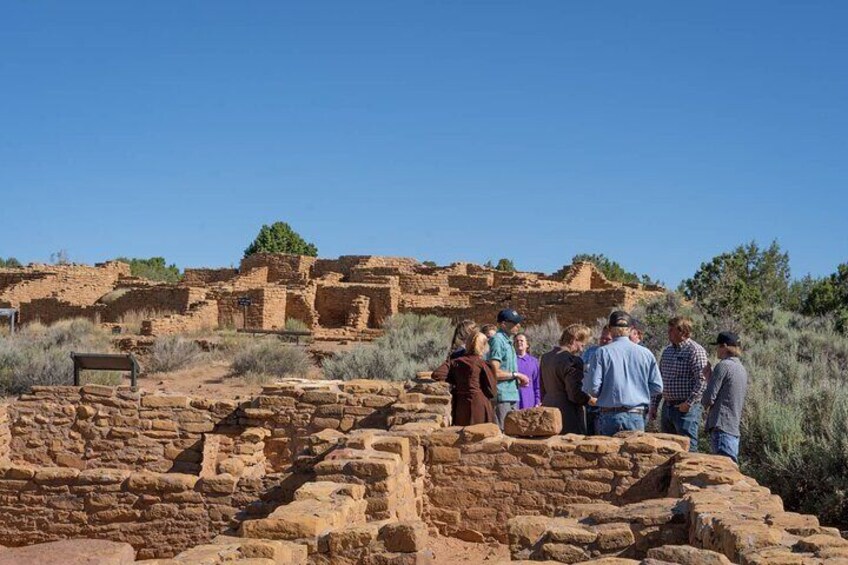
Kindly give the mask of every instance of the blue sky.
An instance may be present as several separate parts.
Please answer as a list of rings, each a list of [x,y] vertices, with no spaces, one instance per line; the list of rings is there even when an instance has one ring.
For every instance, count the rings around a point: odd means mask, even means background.
[[[794,275],[825,275],[848,258],[848,143],[848,2],[610,2],[532,1],[121,2],[3,1],[0,7],[0,256],[46,262],[52,252],[65,248],[73,261],[94,262],[117,256],[163,256],[182,267],[235,265],[263,222],[288,221],[325,256],[378,253],[447,262],[511,257],[520,269],[553,272],[578,252],[602,252],[629,268],[675,284],[713,256],[753,238],[765,245],[775,238],[790,254]]]

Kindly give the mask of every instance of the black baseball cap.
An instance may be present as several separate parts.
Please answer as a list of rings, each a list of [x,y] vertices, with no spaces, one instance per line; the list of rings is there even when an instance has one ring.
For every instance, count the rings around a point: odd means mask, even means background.
[[[632,323],[632,318],[627,312],[623,311],[615,311],[610,314],[609,320],[609,326],[622,328],[631,327]]]
[[[739,337],[734,333],[727,331],[723,331],[718,334],[717,340],[711,344],[714,345],[718,345],[739,346]]]
[[[497,318],[497,323],[504,322],[504,321],[516,324],[520,324],[523,320],[523,319],[516,310],[512,309],[503,309],[498,313]]]

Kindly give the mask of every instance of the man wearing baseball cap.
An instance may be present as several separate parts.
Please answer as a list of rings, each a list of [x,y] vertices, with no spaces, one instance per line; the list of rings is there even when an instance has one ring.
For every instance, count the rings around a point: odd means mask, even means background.
[[[496,424],[503,430],[506,415],[516,408],[519,398],[518,386],[528,386],[530,379],[517,371],[517,355],[512,343],[512,337],[519,331],[522,318],[515,309],[507,308],[499,312],[497,316],[497,332],[489,339],[489,351],[488,360],[496,375],[498,392],[494,403]]]
[[[734,462],[738,462],[741,415],[747,391],[748,377],[747,372],[740,360],[741,346],[738,336],[732,332],[722,331],[713,344],[717,347],[716,352],[720,360],[713,370],[702,400],[703,406],[710,410],[706,422],[706,429],[710,435],[711,451],[715,454],[730,457]]]
[[[609,344],[598,349],[583,385],[583,391],[596,399],[600,414],[597,424],[597,434],[611,436],[620,431],[631,430],[643,431],[645,427],[645,414],[650,404],[652,396],[662,393],[663,386],[656,360],[648,349],[634,343],[630,339],[632,320],[629,314],[623,311],[613,311],[609,318],[610,331],[613,341]]]

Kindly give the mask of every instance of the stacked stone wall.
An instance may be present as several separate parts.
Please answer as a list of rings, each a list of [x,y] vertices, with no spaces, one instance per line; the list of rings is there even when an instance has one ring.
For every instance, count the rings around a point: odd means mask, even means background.
[[[170,314],[163,317],[143,321],[140,334],[150,336],[156,336],[178,334],[183,334],[213,329],[218,325],[218,304],[213,301],[200,301],[191,305],[185,314]]]
[[[207,289],[200,287],[161,285],[151,285],[131,288],[121,290],[119,295],[107,303],[102,313],[101,321],[111,323],[118,322],[123,315],[133,312],[184,313],[193,303],[203,300],[207,293]]]
[[[370,300],[369,327],[381,327],[387,318],[398,312],[399,293],[395,287],[384,285],[376,285],[356,283],[338,283],[336,284],[319,284],[316,291],[315,302],[315,309],[318,315],[319,323],[323,328],[344,327],[348,318],[348,313],[352,308],[355,300],[360,296],[367,296]]]
[[[481,536],[505,541],[507,536],[506,524],[510,518],[521,515],[555,516],[561,509],[571,505],[604,501],[612,503],[662,496],[667,488],[667,475],[662,472],[673,456],[688,447],[688,441],[675,436],[640,436],[629,438],[584,437],[572,435],[552,437],[544,440],[512,438],[501,434],[493,423],[463,428],[447,428],[434,433],[428,438],[426,448],[428,468],[427,513],[430,522],[446,535]]]
[[[244,273],[252,269],[263,267],[268,268],[267,282],[287,284],[306,284],[310,277],[310,273],[317,260],[315,257],[284,254],[257,253],[243,259],[240,266],[240,272]]]
[[[137,551],[137,559],[168,557],[200,543],[208,542],[228,528],[247,500],[255,499],[261,494],[257,489],[262,486],[258,481],[246,479],[239,481],[227,474],[203,479],[193,475],[174,473],[163,474],[128,470],[95,468],[83,470],[65,467],[32,467],[5,463],[0,469],[0,545],[19,546],[71,538],[97,538],[130,543]]]
[[[238,275],[238,270],[231,268],[220,268],[216,269],[208,268],[185,268],[183,275],[183,283],[190,285],[207,285],[220,282],[226,282]]]
[[[240,328],[279,329],[284,327],[287,316],[287,292],[285,287],[273,286],[268,286],[241,291],[217,292],[214,295],[218,308],[218,327]],[[252,303],[246,307],[238,305],[238,298],[247,297]]]
[[[11,433],[10,454],[12,462],[46,466],[69,467],[80,469],[103,468],[132,469],[159,472],[180,472],[197,474],[200,469],[204,435],[222,427],[227,428],[238,425],[237,405],[230,401],[213,402],[180,396],[143,395],[128,388],[87,385],[82,387],[34,387],[32,394],[24,395],[8,408]]]

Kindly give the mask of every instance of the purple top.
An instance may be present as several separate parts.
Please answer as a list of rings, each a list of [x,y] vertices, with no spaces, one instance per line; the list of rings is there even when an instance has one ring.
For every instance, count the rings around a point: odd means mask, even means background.
[[[539,360],[535,357],[529,354],[522,356],[517,356],[517,371],[530,377],[530,384],[527,386],[519,386],[519,400],[518,409],[532,408],[541,404],[540,378],[540,371]]]

